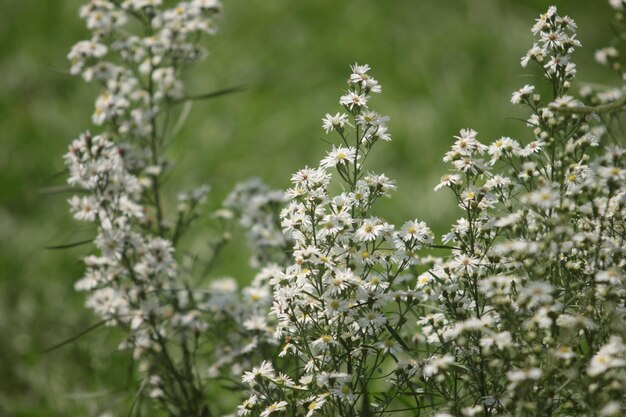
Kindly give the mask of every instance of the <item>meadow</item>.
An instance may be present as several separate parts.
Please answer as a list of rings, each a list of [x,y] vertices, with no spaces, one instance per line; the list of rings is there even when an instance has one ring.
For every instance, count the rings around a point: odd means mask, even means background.
[[[417,217],[428,222],[439,237],[458,213],[450,196],[430,192],[446,169],[441,159],[459,129],[472,125],[487,142],[504,134],[522,139],[528,133],[519,118],[526,115],[509,103],[510,92],[539,77],[535,72],[519,68],[519,59],[529,47],[529,23],[552,2],[577,21],[583,46],[576,56],[577,65],[586,70],[577,83],[605,84],[611,77],[610,71],[593,64],[593,53],[611,33],[609,10],[601,0],[538,1],[456,0],[428,1],[327,0],[309,1],[225,1],[220,33],[208,41],[209,58],[189,70],[189,91],[209,92],[232,86],[244,86],[240,92],[194,104],[188,122],[168,151],[176,166],[164,192],[173,194],[179,185],[210,183],[209,210],[218,208],[235,183],[256,175],[275,188],[288,188],[290,175],[302,166],[315,164],[326,148],[320,118],[336,106],[335,99],[342,91],[337,86],[354,62],[371,64],[386,93],[376,100],[379,111],[391,115],[390,128],[395,141],[380,150],[370,164],[399,182],[395,199],[382,203],[378,210],[391,221]],[[81,0],[8,0],[3,3],[0,25],[0,371],[0,416],[94,416],[129,399],[119,394],[128,388],[131,360],[126,353],[116,351],[119,333],[103,327],[51,352],[43,351],[84,331],[97,320],[83,308],[84,296],[72,288],[84,267],[78,258],[90,252],[84,247],[50,251],[45,248],[82,240],[91,232],[72,220],[67,210],[66,195],[55,190],[66,181],[62,157],[70,140],[89,127],[95,89],[68,75],[66,55],[73,43],[88,35],[77,15]],[[213,274],[248,282],[252,273],[237,238],[226,250]],[[205,245],[208,219],[199,221],[184,242],[189,248]]]

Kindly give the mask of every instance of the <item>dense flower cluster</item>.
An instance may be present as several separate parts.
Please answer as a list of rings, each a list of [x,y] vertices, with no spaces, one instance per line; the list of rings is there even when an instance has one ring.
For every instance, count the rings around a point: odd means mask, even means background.
[[[235,216],[240,219],[240,227],[246,231],[246,239],[252,250],[251,266],[257,268],[262,265],[266,265],[274,263],[285,264],[288,260],[288,254],[291,249],[291,243],[281,231],[279,214],[282,206],[288,199],[283,191],[272,190],[259,179],[255,178],[238,184],[228,196],[224,202],[224,210],[217,215],[229,217]]]
[[[107,324],[121,327],[127,336],[121,347],[131,349],[142,371],[139,392],[154,398],[170,416],[210,416],[225,410],[241,416],[367,416],[432,414],[436,416],[621,416],[626,410],[626,153],[610,117],[625,106],[625,77],[616,46],[596,51],[596,60],[619,74],[621,87],[597,91],[584,86],[578,99],[569,94],[577,71],[571,55],[581,44],[576,37],[576,23],[550,6],[531,29],[536,41],[521,61],[522,66],[537,65],[547,80],[548,88],[527,84],[512,94],[511,102],[528,110],[528,138],[501,137],[486,145],[475,130],[463,128],[442,160],[452,166],[434,190],[451,190],[462,214],[438,245],[426,223],[413,219],[396,228],[376,214],[376,201],[393,193],[396,184],[386,176],[366,170],[365,163],[376,143],[391,141],[387,118],[370,108],[371,97],[383,91],[368,65],[353,64],[339,113],[325,115],[321,127],[336,140],[316,168],[305,167],[294,174],[287,192],[273,191],[258,179],[237,185],[213,217],[222,228],[203,269],[195,257],[185,258],[175,249],[197,216],[209,190],[206,186],[179,195],[176,213],[168,217],[159,194],[166,165],[161,154],[172,133],[166,121],[175,104],[190,99],[179,76],[183,66],[204,56],[196,35],[213,32],[220,7],[216,0],[192,0],[167,10],[160,0],[92,1],[80,10],[94,36],[71,49],[72,72],[103,85],[92,120],[103,132],[83,134],[72,143],[65,159],[76,194],[69,201],[75,219],[95,224],[97,254],[85,258],[87,271],[75,288],[88,292],[87,305]],[[206,279],[222,246],[230,240],[233,223],[244,228],[256,274],[251,284],[239,289],[236,280],[227,276],[202,285],[194,278]],[[218,396],[214,381],[227,381],[237,392],[237,409]],[[617,11],[617,27],[626,35],[622,1],[609,1]],[[430,248],[447,249],[446,256],[430,255]],[[138,27],[144,27],[141,35],[131,34]]]
[[[626,157],[624,149],[614,144],[602,144],[608,130],[576,99],[566,95],[576,71],[570,55],[579,42],[575,38],[575,24],[570,18],[559,16],[553,6],[535,22],[532,32],[539,40],[522,60],[522,65],[535,60],[542,67],[552,89],[552,97],[544,99],[529,84],[513,94],[512,103],[524,105],[533,112],[527,122],[534,136],[525,144],[505,136],[487,145],[480,142],[474,130],[462,130],[444,160],[454,166],[453,172],[443,177],[437,188],[450,188],[463,214],[443,240],[456,248],[450,257],[436,261],[428,273],[430,298],[438,307],[417,322],[426,343],[438,352],[425,362],[421,371],[426,393],[444,399],[445,409],[453,415],[504,415],[519,416],[563,414],[581,416],[622,415],[626,385],[623,341],[626,336],[625,279]],[[432,358],[448,357],[456,365],[452,371],[431,371]]]
[[[349,91],[339,99],[346,112],[326,115],[322,124],[327,133],[336,132],[338,141],[315,168],[305,168],[292,175],[293,187],[286,191],[291,201],[281,214],[283,230],[293,241],[293,263],[270,280],[274,298],[272,313],[279,320],[275,336],[284,342],[281,355],[287,362],[288,374],[275,371],[271,363],[266,362],[244,375],[243,380],[251,386],[252,396],[239,407],[239,415],[251,414],[265,416],[282,410],[294,415],[358,415],[362,412],[384,412],[397,393],[407,388],[408,379],[398,376],[391,390],[382,394],[375,393],[376,370],[406,357],[406,347],[401,330],[415,298],[415,290],[410,287],[403,272],[420,262],[416,251],[433,241],[432,233],[424,223],[416,220],[405,223],[399,230],[374,214],[374,202],[395,189],[394,183],[384,175],[365,171],[364,163],[377,141],[390,141],[386,125],[387,119],[369,108],[370,94],[381,92],[381,87],[371,75],[369,66],[354,64],[348,81]],[[333,195],[332,181],[334,172],[344,191]],[[374,397],[381,401],[372,405]]]
[[[172,8],[165,8],[160,0],[134,0],[122,1],[92,0],[79,11],[93,37],[75,45],[69,55],[72,73],[99,84],[104,89],[97,99],[92,121],[102,132],[96,136],[86,132],[73,141],[65,158],[70,175],[68,182],[78,193],[69,199],[72,213],[77,220],[93,223],[98,231],[93,242],[99,252],[85,258],[86,270],[84,277],[76,283],[77,290],[88,292],[86,305],[108,325],[114,325],[124,330],[126,337],[119,348],[131,350],[141,372],[139,394],[153,398],[172,416],[205,416],[229,405],[206,401],[207,379],[226,377],[237,383],[242,371],[253,365],[257,354],[267,354],[276,344],[267,316],[271,303],[268,279],[280,258],[263,256],[268,246],[286,246],[279,227],[265,209],[280,204],[284,194],[270,191],[260,183],[237,187],[227,203],[228,210],[219,211],[215,216],[224,229],[213,246],[213,252],[203,268],[176,253],[177,244],[197,217],[209,191],[207,186],[179,193],[175,212],[169,217],[160,192],[167,166],[162,151],[177,132],[167,123],[181,101],[195,99],[186,95],[180,75],[183,68],[205,55],[198,42],[200,34],[214,34],[221,7],[217,0],[194,0],[180,3]],[[258,274],[251,284],[238,291],[235,279],[225,278],[200,286],[222,245],[229,240],[229,223],[234,217],[249,228]]]

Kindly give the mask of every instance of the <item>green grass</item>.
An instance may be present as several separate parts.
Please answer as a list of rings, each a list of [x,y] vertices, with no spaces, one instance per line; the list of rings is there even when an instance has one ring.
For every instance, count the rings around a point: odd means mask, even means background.
[[[457,214],[449,195],[431,192],[445,168],[440,159],[461,127],[474,127],[486,142],[505,134],[526,141],[529,133],[517,119],[526,115],[508,103],[511,91],[528,82],[538,82],[536,72],[519,68],[519,58],[532,43],[529,28],[535,16],[553,2],[538,1],[456,0],[307,0],[227,0],[221,34],[208,41],[209,59],[190,71],[190,88],[195,92],[211,91],[233,85],[247,84],[247,91],[195,105],[188,123],[168,154],[178,162],[167,192],[208,182],[214,188],[210,206],[215,208],[235,182],[257,175],[278,189],[287,187],[290,174],[301,167],[316,164],[326,149],[320,118],[327,112],[336,112],[350,63],[370,63],[385,92],[372,103],[377,110],[391,116],[390,127],[394,142],[380,145],[370,168],[396,178],[400,190],[393,199],[380,206],[380,215],[396,222],[415,217],[428,221],[440,234]],[[46,246],[80,240],[87,232],[69,218],[64,195],[42,195],[38,190],[64,182],[61,156],[70,140],[88,127],[96,89],[67,74],[66,54],[74,42],[88,35],[77,16],[79,0],[4,0],[0,28],[0,373],[0,415],[29,416],[94,415],[108,409],[123,412],[128,378],[129,358],[115,349],[121,335],[103,328],[49,354],[38,352],[77,333],[97,321],[82,308],[82,296],[73,292],[72,284],[83,272],[79,257],[89,252],[85,247],[64,251],[46,251]],[[592,53],[610,34],[608,8],[603,1],[573,0],[554,2],[578,21],[583,48],[576,55],[581,81],[608,82],[610,74],[592,63]],[[231,245],[218,266],[217,275],[232,275],[243,281],[251,278],[244,251]],[[207,231],[197,227],[184,244],[200,248],[207,240]]]

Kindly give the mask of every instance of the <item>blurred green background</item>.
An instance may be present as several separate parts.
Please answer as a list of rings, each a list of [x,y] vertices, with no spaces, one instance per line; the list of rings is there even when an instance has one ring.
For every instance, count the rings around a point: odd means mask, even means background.
[[[290,174],[301,167],[318,163],[326,148],[320,118],[327,112],[336,112],[350,63],[370,63],[385,92],[373,100],[373,108],[391,117],[392,144],[380,144],[370,167],[397,180],[399,189],[394,198],[381,206],[379,214],[396,223],[415,216],[428,222],[441,234],[455,217],[455,207],[448,195],[431,191],[446,168],[440,159],[461,127],[474,127],[487,142],[505,134],[526,141],[529,133],[517,119],[526,114],[509,103],[510,93],[526,83],[539,82],[535,71],[519,67],[519,59],[531,45],[530,27],[537,15],[553,3],[577,20],[584,48],[575,54],[581,82],[608,82],[611,74],[593,63],[592,54],[610,35],[610,11],[604,0],[574,0],[550,2],[535,0],[225,0],[225,15],[219,35],[205,43],[211,52],[207,60],[190,71],[189,89],[199,93],[245,83],[250,87],[247,91],[195,105],[184,130],[168,154],[178,162],[167,192],[204,183],[212,184],[210,208],[216,208],[234,183],[257,175],[276,188],[287,188]],[[115,352],[121,335],[103,328],[49,354],[38,352],[77,333],[97,321],[82,307],[83,295],[74,293],[73,283],[83,272],[79,258],[89,252],[85,247],[62,251],[45,251],[46,246],[70,242],[85,234],[67,213],[66,195],[45,195],[39,190],[64,183],[62,156],[70,140],[89,126],[96,88],[68,75],[66,55],[73,43],[89,35],[76,14],[81,0],[2,0],[0,18],[0,416],[94,416],[110,409],[124,416],[130,361],[126,354]],[[223,257],[216,273],[236,276],[242,282],[250,279],[246,253],[232,246]],[[197,229],[187,245],[204,245],[207,231]]]

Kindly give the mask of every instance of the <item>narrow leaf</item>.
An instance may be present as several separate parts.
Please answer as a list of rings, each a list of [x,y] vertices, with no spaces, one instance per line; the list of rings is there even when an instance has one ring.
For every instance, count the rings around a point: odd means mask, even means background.
[[[45,354],[53,351],[64,346],[77,340],[81,337],[96,329],[105,324],[107,320],[103,320],[98,322],[84,330],[73,336],[51,347],[47,348],[39,353]]]

